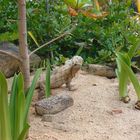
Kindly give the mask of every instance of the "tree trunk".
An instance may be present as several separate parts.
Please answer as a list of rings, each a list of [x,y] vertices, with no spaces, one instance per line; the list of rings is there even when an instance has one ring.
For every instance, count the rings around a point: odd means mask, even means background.
[[[27,90],[30,85],[30,73],[29,58],[28,52],[27,41],[27,33],[26,18],[26,0],[18,0],[18,4],[19,20],[19,48],[20,58],[22,62],[21,61],[20,69],[24,77],[24,87],[25,91]]]
[[[46,10],[48,15],[49,15],[50,9],[50,0],[46,0]]]

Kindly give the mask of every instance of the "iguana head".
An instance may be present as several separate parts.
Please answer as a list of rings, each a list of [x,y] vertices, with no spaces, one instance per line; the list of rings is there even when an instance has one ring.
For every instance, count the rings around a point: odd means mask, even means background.
[[[79,56],[75,56],[71,59],[66,61],[65,64],[66,65],[70,66],[71,68],[71,75],[72,77],[71,78],[75,77],[75,75],[80,69],[83,63],[83,58]]]
[[[73,57],[72,58],[72,59],[66,61],[65,64],[68,65],[72,66],[77,65],[78,66],[82,66],[83,62],[83,58],[80,56],[75,56]]]
[[[80,56],[74,56],[72,59],[73,65],[78,65],[82,66],[83,62],[83,58]]]

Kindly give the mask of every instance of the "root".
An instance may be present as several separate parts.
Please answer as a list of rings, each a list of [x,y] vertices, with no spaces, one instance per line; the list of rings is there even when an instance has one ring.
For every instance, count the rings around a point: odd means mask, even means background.
[[[130,97],[128,96],[124,96],[126,97],[121,97],[120,101],[123,101],[125,103],[129,103],[130,101]]]
[[[135,108],[139,110],[140,110],[140,100],[135,103]]]

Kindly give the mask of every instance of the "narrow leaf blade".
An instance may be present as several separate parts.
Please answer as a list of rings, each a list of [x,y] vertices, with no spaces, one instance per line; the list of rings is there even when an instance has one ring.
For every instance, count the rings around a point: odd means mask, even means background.
[[[24,123],[27,119],[27,117],[29,109],[32,99],[32,98],[36,84],[37,81],[42,71],[42,69],[38,69],[36,72],[31,85],[29,89],[28,90],[26,98],[25,112],[24,117]]]
[[[50,78],[51,72],[50,63],[48,59],[47,63],[47,67],[46,76],[46,80],[45,85],[46,83],[45,90],[45,94],[47,98],[49,97],[51,93],[50,84]]]
[[[8,91],[6,79],[4,75],[0,72],[0,126],[1,124],[0,131],[1,131],[0,134],[1,137],[0,138],[2,140],[11,140],[11,131],[10,126],[11,128],[10,123],[9,109],[8,104]]]

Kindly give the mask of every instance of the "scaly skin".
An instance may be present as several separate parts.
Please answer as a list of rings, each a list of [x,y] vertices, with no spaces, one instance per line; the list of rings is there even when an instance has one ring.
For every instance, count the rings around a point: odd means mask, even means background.
[[[72,90],[71,81],[75,76],[75,75],[80,69],[82,65],[83,61],[83,59],[79,56],[74,56],[73,58],[65,62],[65,65],[62,66],[53,71],[52,75],[51,76],[51,89],[59,88],[60,87],[64,84],[66,84],[66,87],[70,90]],[[40,80],[38,85],[41,90],[43,90],[43,94],[44,94],[45,84],[45,76],[42,75],[41,79]]]

